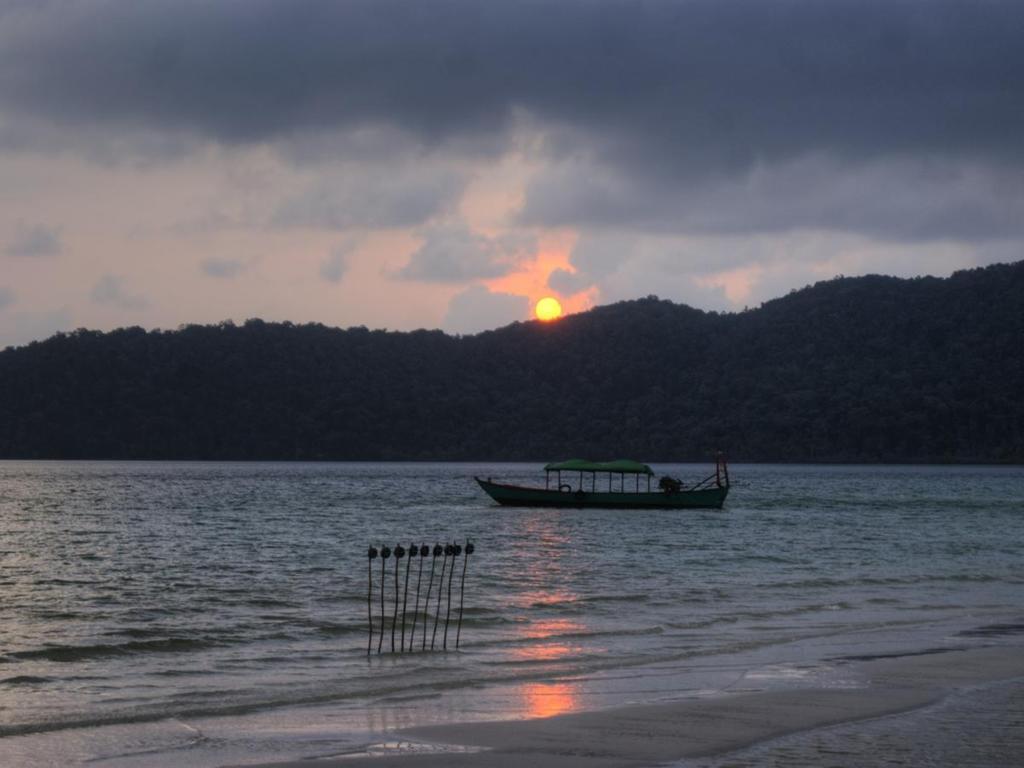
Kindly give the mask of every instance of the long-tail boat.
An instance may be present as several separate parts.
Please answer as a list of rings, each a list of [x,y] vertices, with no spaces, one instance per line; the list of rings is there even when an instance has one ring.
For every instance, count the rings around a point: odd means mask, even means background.
[[[718,455],[714,473],[689,486],[672,477],[663,476],[654,489],[650,481],[655,474],[647,464],[626,460],[595,462],[578,459],[546,464],[545,468],[545,488],[520,486],[495,482],[491,479],[475,478],[483,490],[500,505],[534,507],[626,508],[721,508],[729,490],[728,468],[724,456]]]

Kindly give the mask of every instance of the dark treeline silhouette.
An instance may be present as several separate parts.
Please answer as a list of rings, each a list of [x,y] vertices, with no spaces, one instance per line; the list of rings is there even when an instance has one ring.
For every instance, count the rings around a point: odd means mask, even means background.
[[[454,338],[438,331],[390,332],[252,321],[147,332],[136,327],[105,333],[82,330],[0,352],[0,456],[11,458],[297,459],[537,459],[633,457],[646,460],[706,460],[718,448],[735,460],[822,461],[1024,461],[1024,262],[956,273],[948,279],[836,278],[736,314],[708,313],[651,297],[597,308],[552,324],[527,322],[472,336]]]

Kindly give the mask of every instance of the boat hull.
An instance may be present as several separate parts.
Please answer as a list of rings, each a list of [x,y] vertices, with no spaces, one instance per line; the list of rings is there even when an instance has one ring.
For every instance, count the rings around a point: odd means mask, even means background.
[[[728,486],[716,487],[698,490],[671,492],[618,492],[566,491],[501,484],[479,478],[475,478],[482,489],[493,499],[501,505],[527,507],[616,508],[655,509],[721,508],[728,493]]]

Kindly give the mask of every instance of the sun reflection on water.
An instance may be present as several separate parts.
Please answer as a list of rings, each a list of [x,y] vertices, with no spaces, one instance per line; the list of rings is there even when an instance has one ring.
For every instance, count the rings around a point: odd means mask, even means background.
[[[524,684],[521,688],[526,715],[531,718],[539,718],[548,717],[573,711],[577,708],[577,692],[572,684],[563,682],[553,683],[536,682]]]

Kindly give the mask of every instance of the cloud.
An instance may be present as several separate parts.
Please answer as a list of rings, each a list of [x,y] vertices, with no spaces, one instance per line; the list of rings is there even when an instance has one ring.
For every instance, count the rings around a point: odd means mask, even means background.
[[[533,177],[521,215],[522,223],[529,226],[627,229],[646,233],[749,234],[804,229],[827,229],[864,234],[881,239],[913,241],[951,239],[976,241],[1024,236],[1024,176],[1018,168],[988,168],[977,164],[943,159],[890,158],[853,165],[822,155],[806,155],[796,160],[771,166],[758,166],[741,175],[723,176],[688,185],[657,176],[625,175],[613,169],[577,162],[549,167]]]
[[[536,238],[532,235],[516,232],[509,232],[493,237],[489,237],[471,230],[463,223],[435,227],[427,231],[422,244],[412,255],[408,263],[396,273],[397,278],[433,282],[457,282],[498,277],[515,270],[522,260],[533,255],[537,247]]]
[[[246,268],[245,264],[239,260],[235,259],[221,258],[207,258],[201,262],[200,268],[206,275],[217,278],[230,279],[235,277],[242,273]]]
[[[39,257],[52,256],[60,253],[62,246],[59,230],[43,225],[28,226],[24,224],[19,224],[12,239],[6,247],[4,252],[9,256],[24,257]]]
[[[492,292],[483,285],[473,285],[457,294],[451,300],[443,324],[445,330],[455,333],[473,333],[502,326],[526,318],[529,312],[530,302],[527,297],[504,293]]]
[[[10,305],[14,303],[15,297],[13,291],[0,285],[0,312]]]
[[[639,4],[622,0],[500,3],[480,14],[477,0],[453,0],[427,6],[412,0],[184,1],[25,3],[6,8],[0,35],[0,105],[10,123],[62,129],[70,142],[83,135],[166,137],[143,151],[166,155],[186,137],[226,144],[275,143],[286,158],[309,165],[340,158],[364,163],[364,169],[316,183],[279,206],[274,225],[340,229],[418,226],[452,208],[466,185],[452,158],[498,155],[524,130],[535,131],[549,168],[530,187],[523,221],[548,226],[600,226],[682,232],[770,232],[810,226],[901,239],[1019,236],[1024,212],[1024,47],[1019,44],[1024,4],[945,0],[893,3],[853,0],[706,0]],[[428,172],[416,166],[442,150],[451,156]]]
[[[549,226],[595,226],[688,233],[777,232],[805,226],[907,240],[950,237],[973,240],[1020,235],[1024,178],[1024,4],[946,0],[892,3],[873,0],[701,0],[640,4],[625,0],[498,3],[481,14],[478,0],[454,0],[426,5],[412,0],[242,0],[115,3],[83,0],[63,3],[19,3],[5,9],[0,35],[0,102],[15,145],[42,131],[75,143],[81,136],[152,137],[151,154],[171,155],[190,140],[228,145],[270,143],[296,164],[315,165],[327,159],[363,163],[363,170],[312,185],[284,203],[273,217],[275,225],[342,229],[418,226],[452,209],[466,185],[455,158],[497,156],[532,132],[537,155],[550,167],[530,186],[523,221]],[[429,173],[416,166],[443,155]]]
[[[271,225],[280,228],[302,227],[340,230],[401,228],[421,225],[430,219],[452,209],[461,195],[468,179],[458,170],[449,168],[423,168],[415,164],[394,167],[343,167],[323,174],[303,190],[282,202],[271,217]]]
[[[319,268],[319,274],[322,279],[331,283],[339,283],[347,272],[349,257],[359,245],[355,239],[350,239],[336,248],[332,252]]]
[[[149,303],[144,297],[125,292],[121,277],[107,274],[100,277],[91,290],[90,297],[95,304],[107,305],[124,310],[139,310],[147,308]]]
[[[625,0],[500,3],[481,14],[477,0],[454,0],[429,6],[410,0],[183,1],[26,3],[6,9],[0,44],[0,98],[10,109],[64,124],[162,125],[232,143],[286,137],[302,131],[394,125],[430,144],[456,136],[501,134],[519,107],[555,125],[586,126],[602,135],[601,152],[628,161],[720,168],[794,156],[811,147],[850,157],[893,152],[959,152],[1018,157],[1024,125],[1020,102],[1024,55],[1018,42],[1024,9],[1016,3],[979,3],[963,0],[893,3],[852,0],[747,0],[641,4]]]

